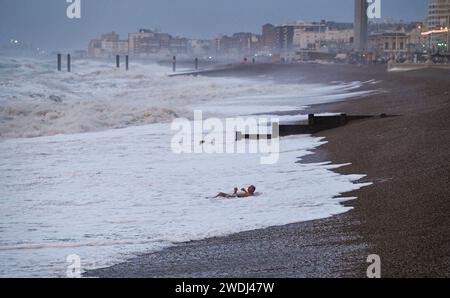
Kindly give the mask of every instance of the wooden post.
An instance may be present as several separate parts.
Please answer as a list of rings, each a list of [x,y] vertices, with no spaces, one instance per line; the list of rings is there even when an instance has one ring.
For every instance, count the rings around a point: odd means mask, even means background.
[[[176,56],[173,56],[173,72],[176,72]]]
[[[270,139],[278,139],[280,136],[280,125],[277,121],[276,123],[272,123],[272,133]]]
[[[58,54],[57,57],[57,67],[58,71],[61,71],[61,59],[62,61],[61,57],[62,58],[61,54]]]
[[[308,116],[308,120],[309,126],[313,126],[314,124],[314,119],[315,115],[313,114],[309,114]]]
[[[116,67],[119,68],[120,68],[120,56],[118,55],[116,55]]]
[[[242,132],[236,131],[236,142],[238,141],[242,141],[240,140],[244,139],[244,134],[243,136]]]
[[[340,125],[344,125],[347,124],[347,114],[344,114],[344,113],[340,115]]]
[[[199,62],[198,58],[195,58],[195,70],[198,70]]]
[[[129,55],[126,55],[125,57],[126,71],[130,70],[129,69]]]
[[[71,55],[69,54],[67,54],[67,71],[70,72],[71,72]]]

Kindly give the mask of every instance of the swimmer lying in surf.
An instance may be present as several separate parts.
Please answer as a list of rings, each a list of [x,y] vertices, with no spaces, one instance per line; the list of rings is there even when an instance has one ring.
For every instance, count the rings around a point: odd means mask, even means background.
[[[220,193],[216,196],[213,198],[220,198],[218,197],[225,198],[242,198],[251,197],[255,195],[256,187],[252,185],[250,186],[249,186],[247,190],[243,188],[239,192],[237,186],[234,190],[234,193],[232,194],[223,193],[223,192]]]

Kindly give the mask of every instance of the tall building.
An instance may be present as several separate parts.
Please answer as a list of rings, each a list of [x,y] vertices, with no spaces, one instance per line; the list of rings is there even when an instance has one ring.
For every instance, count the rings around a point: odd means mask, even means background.
[[[429,50],[436,52],[446,51],[447,53],[450,52],[449,47],[450,49],[450,0],[429,0],[428,7],[428,21],[427,23],[429,31],[424,33],[428,38]]]
[[[297,24],[296,22],[294,31],[293,44],[296,49],[306,50],[304,49],[313,50],[320,48],[321,42],[325,40],[325,33],[327,29],[325,22],[312,22],[310,23],[302,22]]]
[[[450,27],[449,21],[450,17],[450,0],[429,0],[428,7],[428,25],[429,29]]]
[[[128,40],[102,40],[101,47],[105,54],[110,55],[127,55],[128,53]]]
[[[88,55],[91,57],[99,57],[101,56],[103,51],[102,48],[102,40],[100,39],[93,39],[89,41],[88,50]]]
[[[293,49],[294,33],[296,27],[293,25],[282,25],[275,28],[276,46],[280,52],[279,52],[286,60]]]
[[[276,46],[276,35],[275,26],[269,23],[265,24],[262,28],[262,46],[264,50],[268,51],[272,51]]]
[[[184,38],[174,37],[167,33],[154,32],[154,31],[146,29],[140,29],[139,32],[131,33],[130,32],[128,36],[129,50],[130,55],[137,57],[150,57],[154,55],[179,54],[186,54],[188,51],[188,40]]]
[[[252,33],[246,32],[238,32],[240,33],[235,33],[231,36],[224,35],[219,37],[214,40],[214,44],[215,54],[219,56],[238,57],[245,55],[252,55],[258,52],[261,48],[261,36]]]
[[[91,57],[95,57],[99,58],[103,57],[108,57],[114,55],[124,55],[128,54],[128,40],[120,40],[119,35],[114,32],[109,32],[111,33],[106,33],[101,35],[101,39],[94,39],[90,40],[88,47],[88,55]]]
[[[213,45],[213,41],[212,40],[202,39],[192,39],[188,40],[188,48],[191,54],[195,56],[199,56],[208,55],[212,54]]]
[[[296,51],[327,51],[346,48],[348,49],[353,41],[353,24],[329,22],[323,20],[319,22],[306,22],[302,21],[293,23],[294,28],[293,45],[293,49]]]
[[[108,32],[110,33],[105,33],[101,35],[101,40],[104,41],[118,41],[119,39],[119,35],[117,33],[113,32]]]
[[[159,43],[155,46],[154,39],[155,33],[150,30],[140,29],[139,32],[131,33],[128,34],[129,50],[129,54],[132,56],[140,56],[150,52],[156,51],[155,48],[159,48]]]
[[[354,34],[354,50],[362,52],[367,50],[368,36],[368,18],[367,13],[368,5],[366,0],[355,0],[355,11]]]

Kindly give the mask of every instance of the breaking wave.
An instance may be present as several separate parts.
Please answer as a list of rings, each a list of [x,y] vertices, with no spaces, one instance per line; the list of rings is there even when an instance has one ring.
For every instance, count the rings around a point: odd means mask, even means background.
[[[55,62],[50,60],[0,58],[0,139],[15,138],[26,138],[42,136],[88,132],[170,121],[177,117],[190,117],[193,108],[197,106],[213,105],[232,99],[239,101],[244,97],[266,98],[266,101],[274,102],[270,95],[275,93],[279,97],[294,97],[298,109],[305,103],[298,98],[332,95],[343,93],[346,99],[353,89],[360,86],[360,82],[339,86],[310,86],[286,84],[270,84],[256,80],[249,80],[225,78],[189,77],[167,77],[169,69],[155,64],[143,63],[132,63],[130,72],[114,68],[113,62],[84,60],[74,62],[71,73],[55,71]]]

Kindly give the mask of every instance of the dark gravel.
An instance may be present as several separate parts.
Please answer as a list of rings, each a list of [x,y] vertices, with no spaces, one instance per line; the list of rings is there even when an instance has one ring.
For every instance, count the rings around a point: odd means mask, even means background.
[[[355,100],[311,107],[310,112],[345,112],[349,114],[395,114],[399,117],[358,121],[343,127],[319,133],[330,141],[318,150],[319,154],[311,156],[309,160],[330,160],[336,163],[353,163],[337,171],[344,173],[368,173],[367,181],[373,181],[374,185],[346,195],[359,198],[345,204],[355,207],[350,212],[327,219],[241,233],[229,236],[179,244],[159,252],[139,256],[125,263],[102,269],[87,272],[85,276],[108,277],[364,277],[367,266],[366,259],[369,254],[377,254],[381,256],[383,277],[450,277],[450,97],[450,70],[432,69],[402,73],[387,73],[384,66],[358,67],[352,66],[296,65],[241,65],[232,69],[208,74],[214,76],[255,77],[292,83],[367,80],[373,79],[383,81],[374,88],[383,88],[386,93]]]

